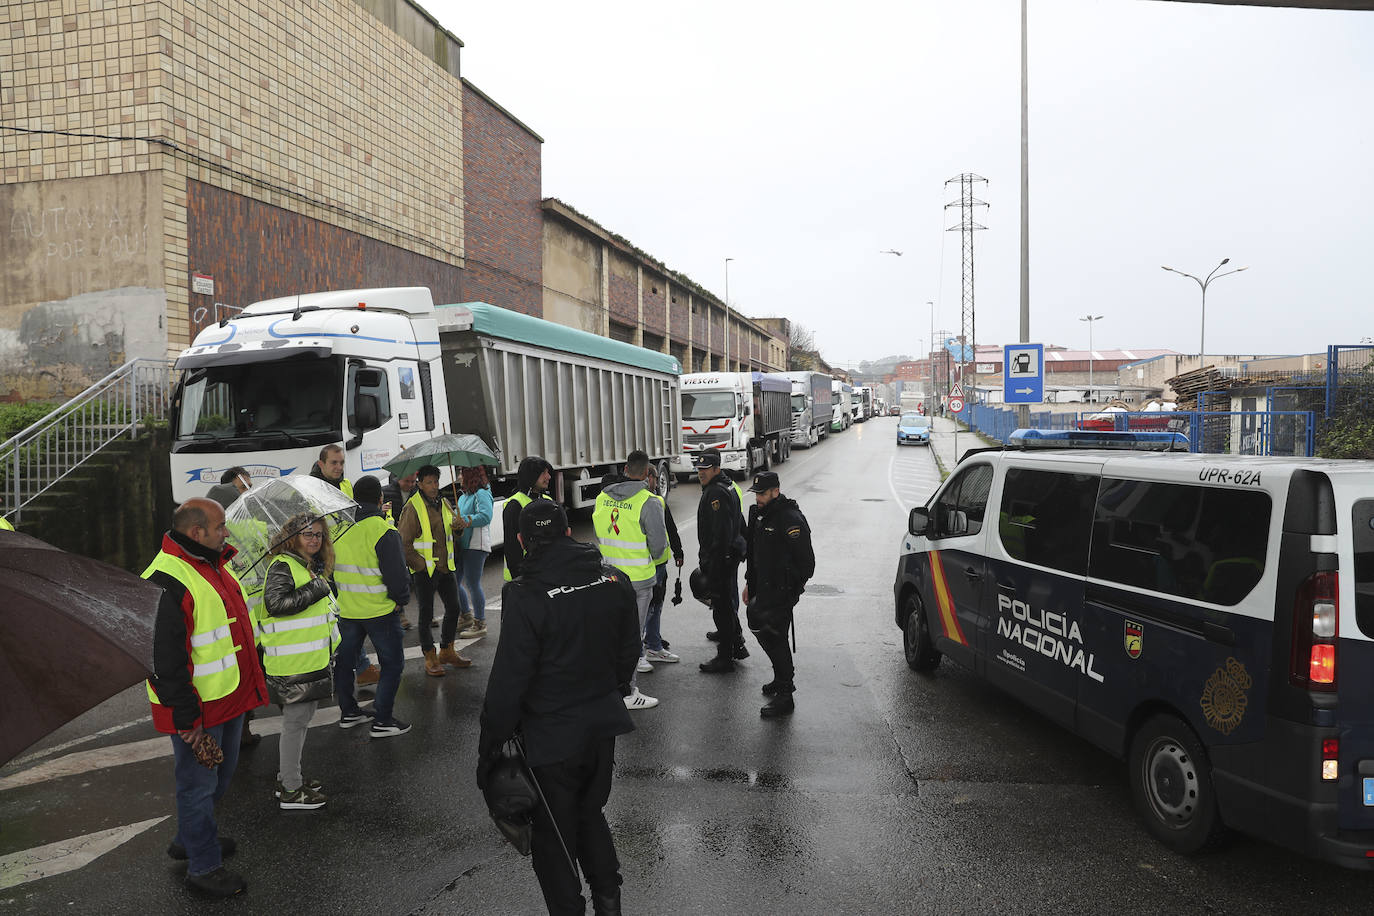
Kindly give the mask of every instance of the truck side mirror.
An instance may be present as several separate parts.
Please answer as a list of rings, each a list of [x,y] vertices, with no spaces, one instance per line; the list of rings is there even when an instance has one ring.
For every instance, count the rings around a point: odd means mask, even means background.
[[[355,400],[355,428],[364,431],[375,429],[380,425],[379,418],[380,411],[377,396],[359,393]]]
[[[908,530],[910,534],[920,536],[926,535],[930,520],[928,512],[924,507],[917,507],[910,510],[908,521]]]
[[[356,371],[355,379],[355,386],[360,389],[367,388],[380,388],[385,384],[384,374],[381,370],[374,368],[363,368]]]

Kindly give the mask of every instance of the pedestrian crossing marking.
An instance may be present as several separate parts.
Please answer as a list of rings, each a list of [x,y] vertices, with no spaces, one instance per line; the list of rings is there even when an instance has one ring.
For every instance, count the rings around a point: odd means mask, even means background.
[[[66,873],[79,869],[145,831],[167,819],[167,815],[131,824],[108,829],[0,856],[0,889],[6,889],[33,881]]]

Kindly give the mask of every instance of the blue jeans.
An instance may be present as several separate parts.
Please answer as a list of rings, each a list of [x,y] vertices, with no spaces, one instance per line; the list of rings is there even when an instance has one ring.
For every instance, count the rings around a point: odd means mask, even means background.
[[[372,640],[381,670],[374,703],[376,721],[384,723],[391,721],[395,696],[400,682],[404,660],[399,610],[393,610],[390,614],[364,619],[338,618],[341,640],[338,657],[348,659],[360,650],[365,637]],[[357,714],[360,710],[354,694],[354,673],[346,665],[335,665],[335,692],[341,715]]]
[[[485,621],[485,597],[481,581],[486,560],[489,555],[488,551],[466,549],[462,551],[460,561],[461,587],[466,593],[468,607],[477,621]]]
[[[647,613],[644,637],[644,645],[647,650],[662,651],[661,622],[664,601],[661,597],[658,601],[651,601]],[[666,598],[666,586],[668,574],[668,563],[657,566],[657,576],[655,588],[662,591]]]
[[[192,749],[176,733],[170,736],[173,747],[177,819],[177,833],[175,841],[186,850],[188,857],[188,875],[197,876],[210,873],[221,866],[221,852],[214,809],[227,791],[238,761],[244,715],[204,730],[218,742],[223,751],[224,761],[212,771],[198,762]]]

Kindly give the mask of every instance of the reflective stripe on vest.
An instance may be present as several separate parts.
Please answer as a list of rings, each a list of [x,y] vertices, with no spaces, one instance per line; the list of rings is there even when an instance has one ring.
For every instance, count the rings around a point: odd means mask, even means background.
[[[388,597],[375,546],[388,531],[395,530],[381,516],[369,516],[351,526],[335,543],[336,560],[335,581],[339,588],[338,600],[340,616],[351,619],[369,619],[382,616],[394,610],[396,605]]]
[[[504,581],[511,581],[512,577],[508,562],[504,558],[508,556],[511,550],[524,550],[518,541],[514,544],[507,544],[503,546],[503,560],[504,564],[503,577]],[[510,497],[523,509],[533,501],[533,497],[521,490]],[[541,494],[541,499],[552,499],[546,494]]]
[[[602,556],[610,563],[623,571],[632,582],[652,580],[656,575],[656,562],[649,550],[647,536],[641,525],[642,508],[652,497],[647,489],[641,489],[625,500],[614,499],[603,491],[597,498],[593,514],[593,524]]]
[[[655,561],[655,565],[662,565],[667,563],[671,558],[671,547],[670,543],[665,536],[665,546],[663,551]],[[664,509],[665,521],[665,534],[666,536],[666,502],[663,497],[653,494],[654,498],[658,500]]]
[[[329,611],[330,602],[328,596],[317,601],[298,614],[274,617],[267,614],[264,606],[259,612],[258,626],[259,640],[264,652],[264,669],[267,674],[278,676],[300,674],[321,670],[329,664],[331,640],[333,636],[333,628]],[[283,554],[276,557],[268,567],[269,575],[273,566],[284,563],[291,572],[294,585],[298,588],[310,582],[313,577],[295,557]]]
[[[408,502],[415,510],[421,528],[419,537],[412,542],[413,548],[420,554],[426,565],[427,572],[432,576],[437,568],[434,553],[435,541],[428,514],[428,510],[421,493],[417,491]],[[440,497],[441,520],[444,529],[447,552],[446,560],[448,571],[456,570],[455,562],[452,529],[454,516],[446,501]]]
[[[238,687],[240,679],[236,652],[239,647],[234,644],[227,610],[219,593],[190,562],[162,551],[142,573],[144,579],[159,571],[166,573],[185,587],[191,596],[193,604],[192,632],[190,638],[190,660],[192,667],[192,683],[202,702],[219,699],[229,695]],[[146,683],[146,690],[151,704],[163,705],[150,684]],[[222,569],[238,586],[238,580],[227,566]]]

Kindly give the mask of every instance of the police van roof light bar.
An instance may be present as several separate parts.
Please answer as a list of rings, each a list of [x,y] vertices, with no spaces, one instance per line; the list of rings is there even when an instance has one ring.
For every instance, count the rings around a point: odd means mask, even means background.
[[[1159,431],[1115,432],[1109,431],[1018,429],[1008,437],[1007,444],[1009,448],[1032,449],[1116,449],[1162,451],[1187,451],[1189,447],[1187,436],[1182,433]]]

